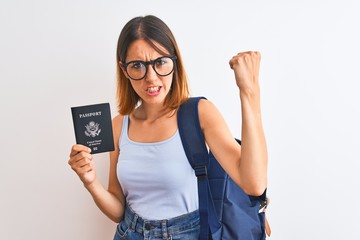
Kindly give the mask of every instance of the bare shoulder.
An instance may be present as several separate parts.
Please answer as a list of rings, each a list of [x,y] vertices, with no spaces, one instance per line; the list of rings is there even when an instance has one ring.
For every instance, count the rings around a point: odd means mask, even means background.
[[[112,120],[112,124],[115,132],[115,129],[119,129],[121,130],[122,125],[124,116],[120,114],[116,115]]]
[[[200,99],[199,104],[199,110],[208,109],[208,110],[212,108],[216,108],[215,106],[210,100],[206,99]]]
[[[199,116],[201,128],[204,130],[205,129],[208,127],[210,127],[214,124],[219,121],[223,122],[222,116],[221,115],[219,111],[213,103],[209,100],[205,99],[201,99],[199,102],[198,109]]]

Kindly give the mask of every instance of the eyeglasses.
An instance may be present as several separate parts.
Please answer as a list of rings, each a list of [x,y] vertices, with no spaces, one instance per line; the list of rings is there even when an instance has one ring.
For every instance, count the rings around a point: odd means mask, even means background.
[[[122,65],[125,69],[128,76],[130,78],[133,80],[139,80],[143,79],[146,75],[148,70],[148,65],[151,64],[155,72],[160,76],[167,76],[171,74],[173,72],[175,64],[176,56],[163,56],[165,57],[160,57],[154,60],[145,62],[139,60],[131,61],[127,63],[122,63]]]

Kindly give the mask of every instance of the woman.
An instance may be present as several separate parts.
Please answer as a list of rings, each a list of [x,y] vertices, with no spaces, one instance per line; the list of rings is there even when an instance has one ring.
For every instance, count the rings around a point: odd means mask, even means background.
[[[182,147],[177,124],[177,109],[190,97],[181,55],[173,35],[167,25],[154,15],[131,19],[124,27],[119,38],[117,52],[117,63],[118,76],[117,95],[119,114],[113,120],[115,150],[110,153],[110,168],[108,189],[104,188],[97,179],[94,162],[89,148],[81,145],[74,145],[71,150],[69,163],[93,197],[95,202],[102,212],[115,222],[119,222],[114,239],[142,239],[150,236],[156,239],[198,239],[199,231],[198,196],[196,178]],[[242,123],[242,147],[236,142],[218,110],[210,101],[200,99],[199,106],[200,124],[207,144],[219,162],[232,179],[249,195],[261,195],[267,186],[267,149],[261,121],[259,79],[260,52],[242,52],[230,59],[230,67],[233,69],[241,101]]]

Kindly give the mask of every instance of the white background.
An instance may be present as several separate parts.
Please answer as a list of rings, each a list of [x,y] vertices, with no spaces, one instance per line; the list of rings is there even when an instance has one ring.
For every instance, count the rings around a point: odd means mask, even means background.
[[[77,177],[67,164],[70,147],[75,143],[70,107],[110,101],[113,117],[116,113],[115,96],[115,52],[118,35],[124,24],[134,16],[153,14],[163,19],[172,29],[183,55],[193,96],[203,95],[215,103],[223,114],[235,136],[239,137],[241,123],[238,92],[227,61],[239,51],[258,50],[262,52],[261,78],[263,119],[269,150],[269,195],[271,199],[268,216],[273,232],[271,239],[283,240],[324,239],[354,239],[358,237],[359,193],[359,124],[360,120],[359,71],[359,5],[355,0],[291,1],[207,1],[129,1],[59,0],[55,1],[35,0],[31,1],[11,0],[0,2],[0,110],[1,114],[0,149],[0,239],[9,240],[31,239],[76,240],[111,240],[116,226],[99,211]],[[99,179],[107,186],[108,154],[98,154],[96,158]]]

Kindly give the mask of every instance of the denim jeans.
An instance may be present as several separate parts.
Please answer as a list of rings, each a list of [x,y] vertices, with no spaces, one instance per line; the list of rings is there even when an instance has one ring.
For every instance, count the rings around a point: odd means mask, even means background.
[[[145,220],[139,217],[131,208],[127,206],[125,210],[125,214],[123,220],[118,224],[114,238],[114,240],[121,240],[125,239],[130,240],[179,240],[177,239],[186,240],[195,240],[199,239],[200,226],[199,223],[199,215],[198,211],[196,211],[173,218],[166,220]]]

